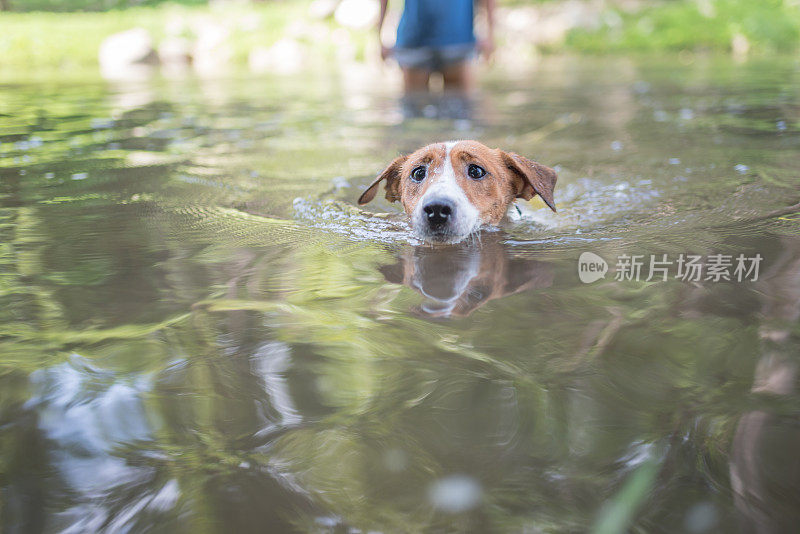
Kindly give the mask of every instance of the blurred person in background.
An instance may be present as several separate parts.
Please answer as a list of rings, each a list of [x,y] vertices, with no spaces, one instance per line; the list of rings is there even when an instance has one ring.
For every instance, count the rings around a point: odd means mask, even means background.
[[[467,93],[472,87],[472,68],[471,61],[477,50],[486,60],[490,59],[495,47],[494,38],[494,22],[495,0],[476,0],[483,5],[486,18],[486,36],[477,40],[474,31],[474,0],[406,0],[398,28],[394,47],[385,46],[380,36],[387,10],[388,0],[382,0],[378,27],[378,34],[381,46],[381,56],[383,60],[393,56],[403,71],[404,89],[406,94],[428,93],[431,74],[441,73],[445,92]]]

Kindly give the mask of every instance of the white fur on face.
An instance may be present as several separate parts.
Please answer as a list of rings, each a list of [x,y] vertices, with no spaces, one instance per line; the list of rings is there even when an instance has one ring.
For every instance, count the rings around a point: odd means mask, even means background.
[[[445,142],[446,153],[442,167],[428,169],[428,178],[432,183],[417,203],[412,216],[412,225],[415,231],[422,239],[427,240],[431,239],[446,242],[457,242],[478,229],[481,223],[479,210],[470,203],[464,191],[457,182],[455,173],[450,156],[452,149],[458,142]],[[443,234],[433,234],[430,229],[424,209],[425,205],[435,199],[446,199],[453,203],[454,209]]]

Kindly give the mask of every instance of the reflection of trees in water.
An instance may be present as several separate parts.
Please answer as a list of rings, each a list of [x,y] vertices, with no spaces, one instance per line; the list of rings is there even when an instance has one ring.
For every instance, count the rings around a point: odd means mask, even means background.
[[[531,258],[540,251],[517,249],[486,239],[481,247],[437,255],[411,248],[394,255],[376,246],[330,252],[290,227],[278,242],[259,220],[227,219],[203,207],[211,190],[216,204],[235,205],[251,181],[248,173],[226,175],[227,190],[209,178],[209,169],[236,168],[224,154],[204,154],[186,162],[134,166],[106,159],[101,181],[66,181],[57,203],[34,204],[51,186],[39,175],[0,182],[3,194],[0,313],[0,479],[4,527],[99,526],[232,529],[240,531],[304,529],[320,517],[388,531],[460,528],[490,532],[541,525],[542,529],[587,530],[604,500],[617,494],[645,460],[658,466],[658,475],[647,490],[636,528],[684,528],[683,511],[710,502],[721,530],[733,526],[727,467],[733,472],[736,505],[761,529],[775,531],[791,514],[789,458],[776,478],[772,463],[795,449],[791,410],[769,399],[739,417],[759,345],[753,324],[782,319],[793,329],[798,298],[791,288],[797,272],[794,243],[765,243],[785,251],[763,293],[765,321],[746,311],[756,298],[738,286],[603,285],[574,287],[573,257]],[[426,494],[431,483],[459,473],[480,485],[483,503],[456,517],[434,509]],[[296,154],[296,175],[337,158],[335,143],[309,155],[292,145],[308,140],[302,130],[316,115],[294,121],[299,137],[275,140],[281,156]],[[791,340],[764,341],[758,384],[793,374]],[[156,115],[175,111],[161,102],[124,112],[119,120],[128,128],[149,125]],[[166,149],[175,130],[165,118],[159,136],[122,140],[123,149]],[[47,161],[64,160],[64,173],[84,171],[85,162],[56,143]],[[232,141],[235,128],[219,128],[201,139],[199,147]],[[294,193],[309,188],[288,172],[282,183]],[[764,390],[794,401],[793,388]],[[126,204],[116,201],[152,191],[161,193]],[[450,320],[429,321],[440,310],[449,310]],[[215,113],[224,114],[229,101],[219,101]],[[197,182],[180,182],[178,169]],[[176,215],[175,205],[193,206]]]
[[[53,396],[18,388],[8,406],[26,406],[27,417],[10,416],[38,437],[42,472],[20,463],[20,472],[40,485],[31,495],[37,512],[45,501],[63,513],[47,521],[92,518],[107,526],[131,513],[130,526],[188,520],[193,525],[232,525],[247,532],[268,524],[280,529],[334,515],[363,528],[435,528],[458,524],[487,531],[518,527],[535,520],[578,530],[588,528],[601,504],[620,487],[645,457],[660,467],[639,525],[676,524],[674,512],[711,499],[724,526],[725,498],[701,490],[710,480],[725,487],[724,468],[716,457],[747,383],[746,369],[730,371],[729,354],[742,355],[752,331],[738,327],[740,319],[695,314],[690,322],[675,316],[686,304],[673,302],[674,292],[645,286],[620,301],[616,285],[575,287],[558,281],[557,270],[497,243],[437,258],[408,249],[396,257],[369,247],[335,255],[318,248],[239,248],[193,243],[169,230],[152,228],[131,246],[159,251],[158,260],[139,268],[152,285],[140,287],[154,327],[123,325],[125,315],[107,314],[91,338],[85,328],[50,318],[40,332],[21,333],[8,347],[43,355],[29,360],[27,369],[58,383],[77,376],[77,397],[70,397],[66,385],[50,387]],[[469,316],[436,322],[404,313],[421,301],[419,293],[387,283],[378,266],[394,264],[406,279],[466,293],[475,279],[483,296]],[[425,491],[433,481],[454,474],[464,474],[482,488],[482,505],[455,517],[433,510]],[[18,286],[17,291],[37,291],[56,318],[80,306],[72,292],[46,292],[46,279]],[[77,460],[92,474],[112,465],[130,475],[97,479],[93,492],[69,477]],[[425,278],[425,269],[442,261],[451,265],[452,280]],[[57,434],[69,420],[81,420],[71,442]],[[546,293],[525,285],[547,270]],[[80,353],[87,363],[62,363],[69,352]],[[712,328],[728,333],[727,339],[707,340]],[[90,443],[94,432],[98,448],[77,450],[73,444]],[[33,246],[45,258],[48,239]],[[703,310],[703,304],[686,298],[689,309]],[[117,425],[129,433],[116,437],[108,432]],[[697,470],[697,461],[709,461],[707,474]],[[26,443],[20,434],[11,435],[18,448]]]
[[[800,239],[786,238],[782,240],[783,250],[759,284],[762,304],[761,349],[752,388],[753,398],[769,406],[774,403],[778,404],[777,409],[757,409],[744,412],[738,422],[732,445],[730,475],[736,506],[747,521],[749,530],[761,533],[793,532],[800,521],[800,464],[796,453],[800,438],[797,409],[780,409],[780,400],[796,398],[797,386],[797,341],[795,333],[800,313]]]

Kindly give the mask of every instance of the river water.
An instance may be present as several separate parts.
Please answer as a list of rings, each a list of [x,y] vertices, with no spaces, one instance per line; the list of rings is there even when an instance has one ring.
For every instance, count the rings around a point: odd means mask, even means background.
[[[400,102],[394,87],[369,72],[309,73],[291,77],[156,78],[125,83],[55,75],[0,84],[0,530],[7,532],[579,532],[789,532],[800,519],[800,395],[797,388],[800,323],[800,63],[790,59],[744,61],[696,57],[693,61],[547,58],[534,68],[486,74],[473,101]],[[428,143],[463,138],[520,153],[558,170],[555,214],[538,199],[522,204],[516,219],[457,246],[429,247],[414,240],[398,206],[381,199],[361,209],[354,205],[361,191],[392,158]]]

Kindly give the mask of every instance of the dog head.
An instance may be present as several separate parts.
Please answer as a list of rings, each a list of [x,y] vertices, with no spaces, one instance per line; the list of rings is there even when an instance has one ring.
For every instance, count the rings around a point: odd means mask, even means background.
[[[385,185],[387,201],[401,201],[405,211],[410,217],[415,233],[425,241],[447,243],[459,242],[485,224],[494,225],[500,222],[514,199],[521,198],[528,200],[538,194],[552,210],[556,210],[553,194],[557,176],[554,170],[516,154],[489,148],[476,141],[457,141],[428,145],[409,155],[396,158],[363,193],[358,201],[362,206],[375,198],[382,181]]]

